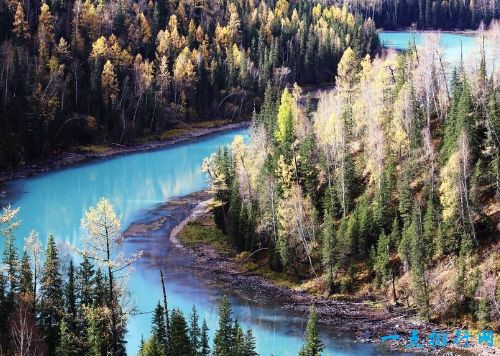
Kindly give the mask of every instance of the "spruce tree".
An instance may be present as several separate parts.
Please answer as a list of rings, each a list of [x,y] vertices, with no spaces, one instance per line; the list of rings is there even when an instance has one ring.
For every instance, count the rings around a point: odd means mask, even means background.
[[[373,226],[372,212],[371,207],[365,194],[359,201],[357,205],[357,214],[359,218],[359,228],[357,248],[358,253],[361,258],[366,257],[367,248],[372,242],[373,238],[372,234]]]
[[[68,275],[67,280],[65,286],[65,309],[67,321],[67,326],[72,333],[76,333],[78,325],[77,324],[78,317],[77,300],[77,295],[75,279],[76,274],[74,265],[73,260],[70,260],[67,275]]]
[[[432,198],[429,198],[426,209],[423,222],[423,231],[424,245],[426,249],[426,255],[430,257],[436,254],[438,244],[437,239],[437,227],[438,223],[436,218],[436,214]]]
[[[243,354],[244,346],[244,336],[243,331],[237,319],[235,319],[233,325],[232,332],[233,330],[233,334],[232,338],[233,340],[233,345],[231,345],[233,350],[233,355],[241,355]]]
[[[32,292],[33,294],[33,276],[30,264],[29,256],[25,250],[21,263],[20,278],[20,287],[19,291],[22,297],[26,301],[30,301],[30,305],[33,297]]]
[[[184,356],[192,354],[192,349],[188,334],[188,326],[184,317],[183,313],[177,309],[173,309],[171,316],[171,348],[172,356]]]
[[[105,305],[108,297],[106,288],[107,282],[106,278],[102,273],[101,269],[99,268],[98,267],[95,277],[94,281],[93,298],[93,302],[95,306],[99,306],[100,307]]]
[[[50,354],[54,353],[58,344],[59,338],[60,322],[63,315],[63,302],[62,278],[59,270],[60,266],[57,249],[55,244],[54,237],[50,235],[47,243],[46,258],[41,277],[41,287],[40,291],[41,299],[40,321],[42,329],[46,334],[46,342]]]
[[[255,338],[251,329],[249,327],[246,331],[244,338],[244,344],[243,349],[242,356],[256,356],[258,355],[255,349],[256,348],[255,343]]]
[[[167,329],[165,319],[165,312],[163,307],[159,301],[155,309],[152,324],[152,336],[155,340],[161,344],[162,353],[166,354],[169,348],[167,336]]]
[[[231,356],[234,343],[233,336],[233,324],[231,314],[231,308],[229,300],[226,296],[223,296],[219,304],[219,325],[216,331],[214,339],[214,343],[213,356]]]
[[[333,272],[334,272],[336,252],[335,247],[335,230],[333,218],[327,211],[325,214],[325,220],[323,233],[322,248],[322,263],[324,268],[327,275],[327,286],[329,294],[334,292],[334,281]]]
[[[412,194],[410,184],[410,178],[409,174],[408,169],[404,169],[404,171],[402,174],[402,178],[399,183],[398,191],[399,195],[399,212],[404,222],[408,222],[411,218],[412,210]]]
[[[192,311],[190,315],[189,328],[189,337],[192,348],[195,354],[199,354],[200,344],[200,338],[199,317],[195,306],[193,305]]]
[[[199,356],[209,356],[210,354],[210,349],[208,333],[209,330],[205,319],[204,319],[202,324],[200,340],[200,349]]]
[[[389,237],[383,231],[378,240],[376,255],[375,270],[377,274],[377,278],[376,283],[379,286],[386,281],[387,281],[390,276],[389,264],[390,250],[390,242]]]
[[[302,347],[299,352],[299,356],[321,356],[321,354],[324,349],[324,345],[321,340],[317,323],[317,316],[316,311],[313,305],[310,310],[309,316],[306,328],[305,337],[305,343]]]
[[[429,318],[429,299],[425,277],[425,271],[426,261],[425,250],[423,244],[422,232],[420,224],[420,217],[419,210],[415,207],[411,225],[408,227],[408,232],[411,243],[411,266],[412,288],[413,294],[420,316],[427,319]]]
[[[94,298],[94,285],[95,271],[93,265],[87,257],[84,257],[77,271],[77,286],[78,294],[80,305],[81,310],[84,305],[91,306],[93,302]]]

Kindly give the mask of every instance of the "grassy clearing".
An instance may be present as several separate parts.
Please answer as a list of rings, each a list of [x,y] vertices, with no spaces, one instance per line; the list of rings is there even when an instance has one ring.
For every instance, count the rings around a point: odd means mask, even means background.
[[[293,280],[284,273],[270,270],[266,256],[256,261],[248,258],[250,253],[244,252],[237,254],[230,240],[220,229],[216,227],[212,217],[206,216],[198,220],[191,222],[184,227],[179,233],[178,238],[183,245],[190,247],[194,247],[202,245],[209,245],[217,251],[221,255],[227,257],[234,258],[239,271],[251,273],[262,277],[280,286],[290,288],[300,288],[300,282]]]
[[[191,131],[193,131],[187,128],[176,128],[168,130],[161,134],[160,138],[161,140],[165,140],[177,138],[181,137],[185,135]]]
[[[236,262],[238,262],[238,267],[241,272],[249,272],[255,275],[260,276],[272,282],[277,285],[282,287],[293,288],[297,288],[300,284],[296,281],[291,280],[289,276],[284,273],[271,270],[266,258],[259,261],[247,260],[248,253],[243,253],[239,254],[236,258]]]
[[[193,247],[201,245],[209,245],[214,248],[217,252],[226,257],[233,257],[235,253],[234,249],[224,233],[214,225],[208,225],[202,221],[194,221],[186,225],[180,232],[178,236],[179,239],[182,244],[189,247]]]
[[[101,145],[93,144],[91,145],[83,145],[72,147],[70,151],[74,152],[85,153],[94,153],[96,154],[105,153],[111,149],[111,147],[106,145]]]

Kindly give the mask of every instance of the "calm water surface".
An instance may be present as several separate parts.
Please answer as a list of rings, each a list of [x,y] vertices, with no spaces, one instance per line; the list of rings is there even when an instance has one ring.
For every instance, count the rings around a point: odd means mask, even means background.
[[[462,53],[464,61],[471,59],[474,54],[474,50],[476,47],[476,37],[473,35],[469,35],[449,33],[444,32],[439,34],[440,41],[440,45],[444,53],[444,58],[446,61],[454,66],[459,65],[461,53]],[[414,39],[418,49],[418,47],[424,44],[426,37],[429,33],[402,31],[393,32],[391,31],[383,31],[379,33],[379,35],[382,45],[399,50],[407,49],[410,43],[413,47]]]

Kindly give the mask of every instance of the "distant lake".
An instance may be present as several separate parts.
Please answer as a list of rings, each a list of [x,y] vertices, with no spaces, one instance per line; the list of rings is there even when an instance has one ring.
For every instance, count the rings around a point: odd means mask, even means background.
[[[440,41],[440,45],[444,53],[444,60],[454,66],[459,65],[462,52],[464,62],[465,61],[472,58],[479,60],[478,54],[473,51],[476,47],[476,36],[473,34],[469,35],[463,34],[458,34],[446,32],[434,32],[439,34]],[[393,48],[397,50],[403,50],[409,48],[409,45],[413,46],[414,41],[415,41],[417,48],[424,44],[426,36],[427,36],[433,32],[422,32],[399,31],[395,32],[389,31],[383,31],[378,33],[382,45],[388,48]]]

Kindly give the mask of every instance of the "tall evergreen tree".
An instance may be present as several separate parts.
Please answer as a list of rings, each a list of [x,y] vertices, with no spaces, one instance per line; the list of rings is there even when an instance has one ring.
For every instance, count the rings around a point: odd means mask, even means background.
[[[77,271],[76,283],[77,285],[77,292],[80,304],[80,310],[82,310],[84,306],[91,306],[94,300],[94,284],[95,272],[94,267],[88,258],[89,257],[84,257],[82,262],[81,262]]]
[[[334,290],[334,279],[333,272],[334,274],[336,252],[335,245],[335,230],[333,218],[328,211],[325,214],[325,223],[323,232],[322,249],[322,262],[324,267],[327,274],[327,278],[328,290],[331,294]]]
[[[182,312],[177,309],[173,309],[171,316],[171,348],[172,356],[180,356],[191,355],[193,351],[192,346],[189,339],[188,332],[188,326]]]
[[[231,308],[229,300],[227,296],[223,296],[219,304],[219,324],[215,334],[214,341],[213,356],[228,356],[232,355],[233,347],[234,343],[233,336],[234,336],[233,329],[233,323],[231,315]]]
[[[60,322],[63,316],[63,284],[60,269],[60,264],[56,245],[55,244],[54,237],[50,235],[47,243],[45,264],[42,272],[40,293],[41,299],[40,322],[42,329],[46,334],[46,342],[50,354],[54,353],[59,341]]]
[[[33,276],[30,263],[29,257],[27,253],[28,252],[24,252],[23,257],[21,262],[20,279],[20,287],[19,291],[22,297],[31,304],[31,300],[33,297],[32,292],[33,294]]]
[[[258,355],[256,351],[255,350],[256,346],[255,345],[255,338],[251,329],[247,329],[244,338],[244,344],[243,349],[242,356],[256,356]]]
[[[324,349],[324,345],[321,340],[319,333],[319,329],[317,323],[317,313],[313,305],[310,310],[309,316],[306,328],[305,337],[305,342],[299,352],[299,356],[320,356]]]
[[[152,324],[153,322],[152,331],[152,335],[155,339],[154,342],[160,343],[161,347],[163,353],[166,354],[169,348],[167,336],[167,329],[165,319],[165,315],[164,308],[159,301],[155,309]]]
[[[195,306],[193,305],[192,311],[190,315],[189,328],[189,338],[191,346],[195,354],[199,354],[200,348],[200,336],[199,317]]]
[[[209,356],[210,354],[210,348],[209,343],[208,330],[209,330],[205,319],[203,321],[201,329],[200,344],[200,349],[199,356]]]
[[[65,311],[67,322],[67,328],[73,333],[77,332],[78,309],[77,311],[77,298],[76,283],[75,278],[76,274],[74,265],[73,260],[70,260],[67,275],[67,280],[65,286]]]

